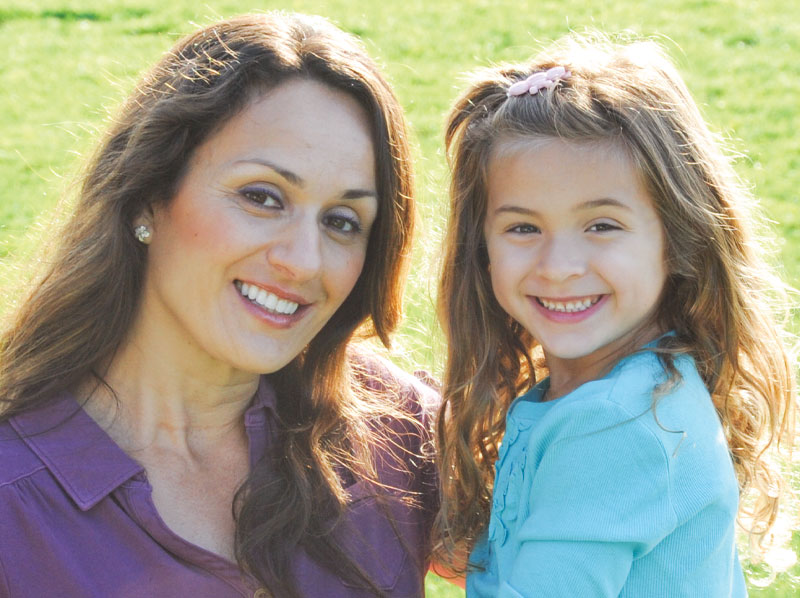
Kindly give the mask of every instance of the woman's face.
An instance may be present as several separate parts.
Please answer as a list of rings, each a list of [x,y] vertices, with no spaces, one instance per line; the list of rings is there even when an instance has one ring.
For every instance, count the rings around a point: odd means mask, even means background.
[[[173,201],[152,213],[153,238],[148,250],[148,264],[141,321],[152,324],[146,329],[188,356],[210,359],[247,373],[275,372],[296,357],[321,329],[349,295],[362,271],[370,232],[378,211],[374,150],[365,110],[351,97],[316,81],[297,79],[285,83],[253,101],[196,150]]]

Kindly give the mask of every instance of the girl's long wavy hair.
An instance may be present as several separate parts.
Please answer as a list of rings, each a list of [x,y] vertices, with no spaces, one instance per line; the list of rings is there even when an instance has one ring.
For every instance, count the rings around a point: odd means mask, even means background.
[[[170,202],[195,149],[253,99],[292,78],[314,79],[352,96],[368,114],[375,152],[379,211],[369,241],[365,266],[350,296],[299,357],[271,377],[279,396],[292,399],[277,401],[281,435],[276,455],[256,466],[235,499],[237,560],[276,596],[297,597],[290,564],[298,547],[346,580],[354,581],[381,595],[368,576],[335,542],[332,528],[348,497],[338,474],[343,468],[366,479],[374,475],[373,457],[378,438],[377,418],[393,411],[384,398],[363,390],[364,368],[349,356],[348,344],[354,335],[376,335],[386,346],[401,314],[401,301],[414,223],[413,178],[405,118],[395,95],[359,42],[322,18],[283,13],[240,16],[204,28],[180,40],[142,79],[121,109],[88,166],[75,207],[42,276],[20,307],[0,341],[0,420],[43,405],[63,391],[75,389],[92,377],[102,384],[102,369],[124,340],[139,305],[148,251],[132,236],[133,219],[154,204]]]
[[[766,450],[781,445],[791,448],[795,418],[795,361],[784,329],[789,310],[784,288],[767,263],[752,197],[741,184],[718,139],[712,135],[676,69],[653,41],[615,42],[599,35],[565,37],[527,64],[507,65],[480,71],[448,115],[446,144],[452,173],[450,215],[439,293],[439,313],[449,347],[443,386],[444,407],[439,416],[437,438],[443,503],[437,522],[437,558],[463,570],[463,556],[488,526],[495,463],[509,403],[543,375],[538,343],[500,307],[492,292],[483,230],[487,207],[487,167],[498,141],[555,138],[582,143],[610,144],[624,148],[635,164],[655,204],[665,230],[668,276],[657,314],[660,326],[676,334],[658,349],[669,371],[676,376],[670,355],[683,352],[692,354],[724,427],[741,491],[752,490],[755,500],[741,502],[756,535],[765,533],[775,520],[781,479]],[[572,76],[553,89],[532,96],[506,97],[510,84],[556,65],[567,67]]]

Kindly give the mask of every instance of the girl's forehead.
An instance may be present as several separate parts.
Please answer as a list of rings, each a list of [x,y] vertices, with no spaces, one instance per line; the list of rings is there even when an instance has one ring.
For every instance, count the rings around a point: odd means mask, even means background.
[[[630,154],[624,142],[618,138],[596,139],[589,138],[583,139],[577,139],[561,137],[539,136],[520,134],[503,134],[498,137],[492,145],[489,155],[489,161],[500,160],[519,153],[534,152],[538,150],[555,147],[560,147],[580,155],[584,158],[589,159],[593,156],[613,155],[626,159],[630,159]]]
[[[486,184],[490,187],[497,182],[498,176],[507,176],[510,164],[522,165],[522,169],[530,169],[545,178],[558,172],[566,184],[584,171],[594,171],[601,175],[612,164],[614,169],[624,173],[625,178],[635,179],[640,186],[648,187],[646,179],[639,164],[625,142],[619,138],[595,139],[575,139],[547,136],[515,135],[501,135],[491,148],[486,165]]]
[[[487,186],[487,209],[489,214],[518,213],[584,213],[588,207],[616,205],[644,215],[649,219],[654,215],[654,203],[635,163],[620,146],[606,143],[578,143],[556,138],[548,138],[529,143],[515,139],[502,146],[489,164]]]

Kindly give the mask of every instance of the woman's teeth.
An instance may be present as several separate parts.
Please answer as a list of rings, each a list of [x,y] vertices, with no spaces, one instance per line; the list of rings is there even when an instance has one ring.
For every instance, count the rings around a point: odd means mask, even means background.
[[[602,296],[600,295],[578,300],[565,302],[553,301],[542,298],[537,298],[537,301],[548,310],[567,313],[572,313],[584,311],[599,301]]]
[[[269,311],[285,315],[291,315],[295,313],[300,304],[285,299],[281,299],[276,295],[254,285],[250,285],[246,283],[237,286],[241,295]]]

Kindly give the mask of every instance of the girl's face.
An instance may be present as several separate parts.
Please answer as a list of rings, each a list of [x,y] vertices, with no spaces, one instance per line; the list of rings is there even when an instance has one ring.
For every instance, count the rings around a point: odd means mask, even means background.
[[[577,143],[548,138],[527,140],[502,140],[493,151],[488,170],[488,206],[484,231],[489,256],[492,286],[499,304],[541,343],[551,374],[561,369],[598,374],[632,344],[649,341],[658,333],[654,325],[654,315],[666,280],[664,235],[658,214],[631,161],[620,147],[610,144]]]
[[[366,114],[352,97],[315,81],[292,79],[249,104],[195,151],[174,200],[152,213],[153,236],[148,251],[148,265],[141,316],[149,325],[146,330],[192,363],[216,363],[242,372],[263,373],[275,372],[297,356],[328,321],[351,292],[363,268],[370,230],[378,211],[374,150]]]

